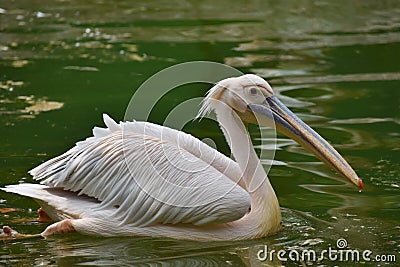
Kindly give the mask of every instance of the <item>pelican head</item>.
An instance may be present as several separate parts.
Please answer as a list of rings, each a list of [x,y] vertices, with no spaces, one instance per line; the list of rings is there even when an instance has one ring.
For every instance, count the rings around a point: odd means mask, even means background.
[[[330,144],[279,101],[268,82],[256,75],[252,74],[248,74],[238,77],[228,78],[219,82],[210,90],[205,101],[205,110],[215,109],[222,105],[228,106],[233,110],[243,122],[255,124],[263,126],[274,126],[280,132],[294,140],[306,149],[314,154],[322,161],[328,165],[359,187],[360,192],[363,187],[363,183],[352,168],[346,161]]]

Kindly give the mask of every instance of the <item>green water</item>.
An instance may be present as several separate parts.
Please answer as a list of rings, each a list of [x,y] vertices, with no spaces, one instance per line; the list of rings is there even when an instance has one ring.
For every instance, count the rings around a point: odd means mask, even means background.
[[[107,113],[117,120],[122,120],[131,96],[146,79],[164,68],[187,61],[204,60],[225,63],[247,73],[257,73],[269,81],[283,102],[334,145],[349,162],[364,181],[365,189],[362,193],[307,153],[297,145],[280,136],[274,165],[269,174],[282,208],[284,229],[276,235],[258,240],[235,242],[208,242],[204,243],[139,237],[125,238],[95,238],[77,234],[59,236],[45,240],[41,238],[0,242],[0,266],[42,265],[46,266],[101,265],[188,266],[255,266],[272,263],[257,261],[257,251],[267,244],[270,249],[313,249],[319,251],[336,246],[337,238],[345,238],[352,249],[371,250],[375,254],[394,254],[400,262],[399,164],[400,142],[400,1],[323,1],[151,1],[144,3],[124,1],[0,1],[0,186],[32,181],[27,171],[42,162],[67,150],[76,142],[90,136],[93,125],[102,126],[102,113]],[[39,233],[47,226],[35,221],[38,205],[31,199],[0,191],[0,209],[15,208],[14,212],[0,213],[0,225],[9,225],[23,233]],[[171,108],[188,98],[203,96],[210,85],[198,84],[165,96],[150,117],[152,121],[161,123]],[[201,138],[211,137],[222,152],[230,154],[217,124],[192,122],[183,129]],[[325,265],[356,266],[361,263],[324,260]],[[252,137],[260,153],[260,137],[256,128],[251,128]],[[289,266],[302,266],[299,262],[281,262]],[[386,264],[374,262],[363,264],[374,266]]]

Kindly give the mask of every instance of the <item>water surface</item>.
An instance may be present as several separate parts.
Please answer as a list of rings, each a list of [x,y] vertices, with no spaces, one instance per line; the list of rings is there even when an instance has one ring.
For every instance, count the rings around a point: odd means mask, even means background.
[[[337,238],[345,238],[350,248],[362,250],[368,249],[377,254],[395,254],[399,262],[400,237],[399,215],[400,67],[400,3],[393,1],[283,1],[157,1],[145,3],[122,1],[10,1],[0,3],[0,185],[33,182],[27,171],[42,162],[67,150],[76,142],[90,136],[93,125],[102,126],[102,113],[107,113],[117,120],[123,120],[125,108],[134,92],[147,78],[166,67],[187,61],[206,60],[225,63],[247,73],[257,73],[268,80],[282,101],[333,144],[352,165],[364,182],[365,190],[361,193],[294,143],[280,135],[274,165],[269,174],[282,208],[284,229],[276,235],[258,240],[235,242],[213,242],[203,243],[139,237],[131,238],[94,238],[77,234],[61,236],[45,240],[41,238],[0,242],[0,266],[44,265],[49,266],[93,265],[154,265],[171,266],[195,265],[258,266],[257,251],[265,245],[272,249],[314,249],[318,251],[336,246]],[[35,221],[37,205],[28,198],[0,192],[0,209],[13,208],[18,210],[0,214],[0,225],[10,225],[21,233],[39,233],[46,226]],[[171,108],[189,97],[204,95],[210,85],[200,84],[166,95],[150,120],[161,123]],[[184,129],[201,138],[211,137],[223,153],[230,154],[217,124],[193,122]],[[262,145],[258,130],[250,128],[258,152],[269,148]],[[334,262],[344,266],[359,264]],[[302,264],[290,261],[289,267]]]

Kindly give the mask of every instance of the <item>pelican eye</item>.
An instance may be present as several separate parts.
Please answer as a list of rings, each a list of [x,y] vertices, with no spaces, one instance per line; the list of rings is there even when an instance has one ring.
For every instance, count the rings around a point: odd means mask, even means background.
[[[253,88],[250,88],[250,94],[252,95],[256,95],[258,91],[255,87],[251,87]]]
[[[246,97],[248,102],[251,103],[255,103],[259,104],[265,101],[265,97],[259,87],[252,85],[254,86],[249,86],[245,88],[245,97]]]
[[[262,95],[261,89],[256,86],[249,86],[245,88],[245,91],[247,95],[254,98],[254,97],[258,97],[258,96]]]

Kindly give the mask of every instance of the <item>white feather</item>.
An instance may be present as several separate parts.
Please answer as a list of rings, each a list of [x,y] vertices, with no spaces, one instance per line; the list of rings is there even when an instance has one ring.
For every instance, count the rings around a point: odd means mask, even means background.
[[[103,115],[107,129],[94,128],[94,136],[80,142],[73,148],[61,155],[44,163],[29,172],[44,185],[59,187],[101,200],[99,211],[105,208],[118,207],[113,215],[119,217],[122,223],[130,223],[136,226],[146,226],[161,223],[191,223],[197,225],[229,222],[242,218],[250,206],[250,195],[236,183],[232,179],[240,177],[240,170],[235,162],[188,134],[165,127],[145,122],[122,122],[118,124],[107,115]]]

